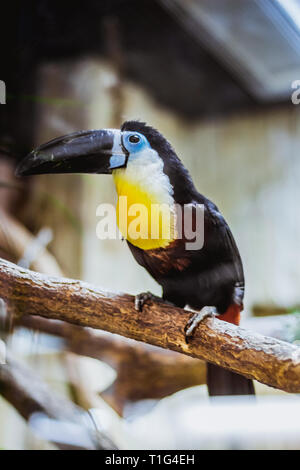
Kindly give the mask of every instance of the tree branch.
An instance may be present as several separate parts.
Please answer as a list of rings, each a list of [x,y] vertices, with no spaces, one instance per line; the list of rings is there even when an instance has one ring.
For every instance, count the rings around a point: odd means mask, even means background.
[[[31,329],[57,336],[64,339],[65,348],[73,353],[98,359],[107,363],[117,371],[117,375],[113,384],[107,389],[101,392],[101,395],[121,416],[125,405],[129,402],[145,399],[159,399],[172,394],[185,388],[206,383],[206,365],[203,361],[166,349],[161,348],[98,330],[82,327],[58,320],[51,320],[37,316],[25,315],[19,319],[18,325]],[[258,318],[251,317],[245,319],[244,326],[250,330],[285,341],[290,342],[299,339],[300,325],[300,315],[291,314],[272,317]]]
[[[9,254],[11,259],[19,259],[23,256],[26,249],[35,239],[35,238],[21,223],[12,216],[0,208],[0,249],[4,252]],[[61,276],[62,273],[53,255],[52,255],[43,247],[38,254],[38,259],[34,260],[30,267],[39,272],[46,272],[56,276]]]
[[[0,296],[7,301],[10,311],[18,315],[27,314],[43,316],[49,318],[64,320],[78,325],[101,329],[176,351],[211,362],[271,386],[290,392],[300,393],[300,349],[296,346],[246,330],[216,319],[207,319],[202,322],[189,346],[185,342],[183,331],[190,314],[186,311],[160,302],[154,302],[145,306],[141,314],[134,309],[134,297],[127,294],[109,294],[89,284],[76,280],[53,278],[20,268],[14,264],[0,260]]]
[[[36,316],[25,315],[20,318],[18,325],[57,336],[64,339],[66,348],[74,353],[98,359],[108,364],[116,370],[117,374],[115,381],[109,388],[101,392],[101,396],[122,416],[124,406],[129,402],[145,399],[160,399],[186,388],[206,383],[206,366],[204,362],[176,352],[156,347],[151,345],[101,331],[82,327],[57,320],[51,320]]]
[[[48,440],[54,443],[61,449],[73,448],[90,449],[116,449],[116,447],[108,437],[104,433],[97,430],[88,413],[83,410],[67,399],[59,396],[47,387],[48,386],[35,375],[31,369],[7,355],[7,360],[6,364],[0,366],[0,393],[20,414],[26,421],[35,422],[34,428],[44,437]],[[55,420],[57,425],[53,428],[45,425],[45,420]],[[65,427],[65,423],[69,423],[77,428],[71,427]],[[74,441],[74,436],[76,439],[76,444]],[[59,429],[61,423],[62,429]]]

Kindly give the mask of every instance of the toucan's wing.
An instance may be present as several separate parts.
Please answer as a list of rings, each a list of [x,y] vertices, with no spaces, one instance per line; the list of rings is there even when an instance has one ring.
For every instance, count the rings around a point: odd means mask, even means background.
[[[208,248],[213,250],[222,263],[230,272],[230,276],[233,280],[235,284],[235,293],[236,299],[234,299],[238,304],[242,305],[244,293],[244,284],[245,286],[243,267],[241,257],[234,238],[228,225],[224,218],[215,205],[209,202],[206,207],[205,223],[209,225],[208,234],[209,232]]]

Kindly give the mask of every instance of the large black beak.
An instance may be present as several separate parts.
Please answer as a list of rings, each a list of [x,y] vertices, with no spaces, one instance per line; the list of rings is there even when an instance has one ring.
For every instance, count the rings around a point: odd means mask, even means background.
[[[122,144],[122,140],[121,131],[116,129],[104,129],[98,130],[81,131],[57,138],[41,146],[34,150],[22,160],[16,171],[16,176],[23,176],[39,174],[80,173],[111,173],[113,169],[125,167],[128,155],[126,150]]]

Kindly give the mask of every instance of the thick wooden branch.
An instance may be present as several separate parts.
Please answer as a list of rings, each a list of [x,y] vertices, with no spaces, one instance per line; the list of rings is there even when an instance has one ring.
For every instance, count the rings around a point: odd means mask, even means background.
[[[125,405],[131,402],[144,399],[160,399],[185,388],[206,383],[206,365],[203,361],[166,349],[161,348],[98,330],[82,327],[58,320],[51,320],[37,316],[24,315],[19,320],[18,325],[31,329],[57,336],[64,339],[65,348],[74,353],[98,359],[107,363],[117,371],[116,379],[109,388],[101,392],[101,395],[121,416]],[[244,325],[249,329],[284,341],[293,342],[300,330],[300,316],[294,315],[282,315],[273,317],[257,318],[252,317],[245,320]]]
[[[113,384],[100,394],[121,416],[124,406],[129,402],[145,399],[159,399],[174,393],[185,388],[206,383],[206,362],[176,352],[101,331],[76,325],[58,320],[51,320],[37,316],[25,315],[19,319],[18,325],[31,329],[57,336],[64,339],[65,348],[74,353],[98,359],[107,363],[117,371],[117,375]],[[272,317],[256,318],[252,317],[245,319],[244,325],[247,329],[288,342],[292,342],[298,338],[300,329],[300,315],[291,314]]]
[[[127,294],[109,294],[89,284],[76,280],[53,278],[20,268],[14,264],[0,260],[0,294],[8,303],[10,311],[18,315],[29,314],[64,320],[78,325],[101,329],[176,351],[211,362],[271,386],[290,392],[300,393],[300,349],[296,346],[246,330],[216,319],[207,319],[202,322],[189,346],[185,342],[183,331],[190,314],[186,311],[160,302],[154,302],[145,306],[141,314],[134,309],[134,297]]]

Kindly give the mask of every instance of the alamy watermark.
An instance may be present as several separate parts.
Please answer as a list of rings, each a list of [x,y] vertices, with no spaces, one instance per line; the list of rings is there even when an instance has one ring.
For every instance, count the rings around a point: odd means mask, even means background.
[[[144,240],[152,241],[155,247],[155,240],[161,240],[161,247],[169,241],[181,239],[185,240],[185,250],[198,250],[202,248],[204,244],[204,204],[186,204],[182,205],[176,204],[170,206],[166,204],[156,204],[146,205],[138,203],[128,205],[127,196],[119,196],[117,210],[111,203],[103,203],[98,206],[96,210],[96,216],[101,218],[96,227],[96,234],[99,239],[118,239],[125,238],[132,242]]]
[[[9,331],[9,318],[10,318],[8,313],[7,308],[5,301],[1,298],[0,299],[0,365],[6,364],[6,345],[5,341],[7,336],[7,332]]]
[[[5,342],[0,339],[0,365],[2,365],[6,364],[6,346]]]
[[[300,104],[300,80],[294,80],[291,84],[291,88],[295,90],[295,91],[292,92],[291,96],[291,100],[294,105],[296,105]]]
[[[4,81],[2,80],[0,80],[0,104],[6,104],[6,86]]]

